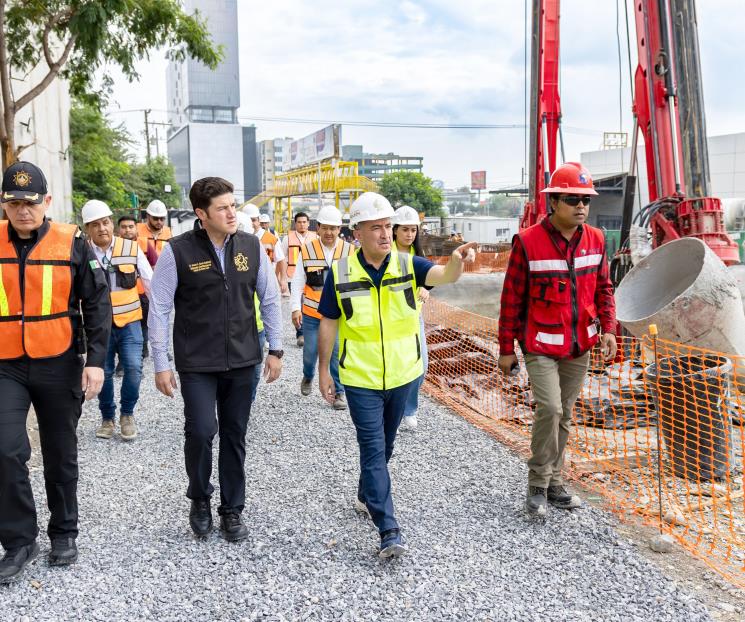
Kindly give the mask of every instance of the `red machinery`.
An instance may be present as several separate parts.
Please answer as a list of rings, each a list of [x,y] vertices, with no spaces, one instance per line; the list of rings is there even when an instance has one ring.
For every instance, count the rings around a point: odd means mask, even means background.
[[[738,247],[726,233],[720,199],[708,196],[709,175],[695,8],[695,0],[636,0],[634,4],[638,59],[634,83],[634,103],[635,127],[632,138],[632,165],[624,189],[624,212],[621,241],[624,245],[632,222],[635,160],[638,132],[644,136],[650,204],[641,209],[635,218],[639,224],[651,228],[653,247],[684,236],[701,238],[727,265],[739,262]],[[547,214],[546,200],[539,192],[548,184],[549,172],[556,168],[557,135],[561,138],[558,84],[559,38],[559,0],[534,0],[531,87],[531,142],[529,195],[521,222],[522,229],[539,221]]]

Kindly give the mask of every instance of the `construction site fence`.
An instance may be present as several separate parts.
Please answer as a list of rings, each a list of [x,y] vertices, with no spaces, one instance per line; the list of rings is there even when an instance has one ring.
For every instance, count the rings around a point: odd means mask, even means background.
[[[566,475],[584,488],[598,493],[598,500],[623,520],[634,519],[658,528],[736,586],[745,588],[745,503],[742,474],[745,445],[745,358],[686,346],[661,339],[618,337],[618,355],[612,363],[604,363],[599,350],[593,350],[587,378],[573,410],[573,425],[566,460]],[[425,391],[524,457],[529,457],[534,403],[522,355],[518,351],[519,371],[515,376],[504,376],[498,369],[497,321],[450,306],[431,298],[424,308],[430,358]]]
[[[480,273],[485,274],[506,271],[509,255],[509,251],[501,252],[478,252],[474,261],[469,263],[464,263],[464,272],[469,273]],[[443,265],[449,261],[450,255],[445,256],[431,256],[427,258],[437,264]]]

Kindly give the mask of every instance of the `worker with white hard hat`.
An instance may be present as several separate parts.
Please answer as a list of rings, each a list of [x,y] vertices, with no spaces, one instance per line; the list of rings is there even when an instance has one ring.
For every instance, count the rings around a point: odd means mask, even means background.
[[[418,212],[407,204],[396,209],[393,218],[393,235],[396,249],[401,252],[417,256],[424,257],[420,241],[420,224],[421,220]],[[418,400],[419,392],[428,368],[428,359],[427,348],[423,346],[422,351],[424,373],[419,377],[417,386],[410,393],[400,427],[401,430],[415,430],[418,424],[417,420]],[[418,287],[417,292],[417,301],[420,306],[429,299],[429,293],[426,287]],[[420,342],[426,345],[426,339],[423,316],[420,312]]]
[[[344,386],[351,417],[356,427],[360,456],[361,473],[354,507],[370,515],[380,534],[380,558],[402,555],[407,549],[394,514],[390,478],[387,463],[392,455],[395,437],[409,397],[423,371],[423,344],[420,335],[419,307],[416,301],[417,287],[442,285],[456,281],[462,273],[464,261],[473,261],[475,242],[457,247],[446,265],[438,266],[424,258],[396,251],[393,245],[392,225],[393,209],[385,196],[367,191],[354,200],[350,210],[350,222],[361,245],[359,250],[333,264],[325,282],[318,309],[322,317],[319,330],[319,387],[326,400],[333,404],[337,390],[328,368],[338,333],[340,345],[338,353],[340,382]]]
[[[278,238],[267,227],[263,227],[261,223],[270,223],[268,215],[260,213],[259,209],[254,205],[250,203],[244,207],[243,212],[247,214],[252,221],[254,233],[259,239],[261,244],[275,268],[275,272],[280,288],[283,293],[287,291],[286,270],[286,261],[282,246]]]
[[[291,282],[293,278],[300,258],[302,246],[316,238],[316,233],[309,230],[310,220],[308,216],[305,212],[296,212],[293,218],[293,229],[289,231],[287,235],[282,238],[281,242],[283,251],[287,260],[285,274],[285,280],[288,281],[288,286],[291,291],[292,286]],[[303,328],[301,324],[296,330],[296,345],[303,348],[304,342]],[[288,291],[286,295],[291,294]]]
[[[115,359],[118,354],[124,372],[121,389],[120,412],[120,437],[126,441],[133,440],[137,435],[134,413],[138,399],[142,373],[143,333],[141,323],[143,316],[137,284],[138,278],[144,289],[145,295],[149,295],[152,269],[138,243],[114,235],[113,215],[108,205],[101,200],[90,200],[82,207],[81,215],[89,242],[104,272],[109,290],[112,308],[112,326],[104,368],[104,383],[98,399],[102,420],[96,432],[98,438],[111,439],[115,433],[116,409],[114,385]]]
[[[318,331],[321,320],[318,307],[326,277],[332,265],[340,259],[354,253],[354,246],[339,238],[342,222],[341,212],[331,205],[321,208],[316,217],[318,236],[301,247],[301,252],[293,278],[290,299],[293,326],[304,329],[303,362],[303,375],[300,386],[301,395],[307,396],[311,394],[318,353]],[[338,339],[330,363],[330,372],[334,382],[334,392],[333,407],[338,410],[344,410],[347,406],[344,388],[339,379],[339,364],[337,355]]]
[[[531,456],[528,461],[528,481],[525,508],[529,515],[541,517],[546,515],[549,503],[555,508],[570,510],[581,506],[581,498],[566,489],[562,475],[565,450],[571,427],[573,406],[583,386],[589,363],[591,350],[599,341],[606,360],[611,361],[616,355],[614,294],[607,261],[605,237],[602,230],[586,224],[591,197],[596,195],[591,175],[580,163],[566,162],[553,172],[548,187],[540,191],[548,195],[549,217],[515,235],[504,281],[499,322],[499,369],[507,375],[519,366],[515,351],[515,340],[520,344],[536,405],[531,433]]]
[[[171,239],[172,235],[171,229],[166,224],[168,214],[166,206],[160,199],[153,199],[146,207],[146,221],[137,224],[138,244],[148,259],[150,265],[154,268],[165,244]],[[145,359],[148,355],[148,332],[147,325],[149,306],[149,300],[140,287],[139,291],[143,315],[143,333],[144,341],[142,355]]]
[[[8,219],[0,221],[0,247],[2,308],[0,329],[0,544],[4,553],[0,562],[0,586],[18,580],[23,571],[39,554],[37,511],[27,465],[31,455],[26,419],[33,404],[38,429],[49,518],[47,532],[52,545],[47,558],[50,566],[66,566],[77,561],[78,511],[77,495],[78,473],[78,439],[76,433],[84,399],[93,399],[100,389],[104,378],[103,369],[111,324],[111,305],[103,273],[91,247],[85,241],[76,225],[51,222],[45,215],[52,202],[44,172],[31,162],[19,161],[10,165],[1,177],[0,201]]]

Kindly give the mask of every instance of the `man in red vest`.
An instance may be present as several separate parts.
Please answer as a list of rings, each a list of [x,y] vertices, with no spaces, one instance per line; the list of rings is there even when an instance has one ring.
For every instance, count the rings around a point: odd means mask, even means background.
[[[616,353],[614,301],[602,231],[586,224],[591,196],[597,195],[590,174],[581,164],[569,162],[559,167],[552,175],[549,187],[541,191],[548,194],[551,213],[546,219],[515,236],[502,291],[499,325],[499,369],[509,375],[518,365],[514,347],[515,339],[519,342],[529,377],[536,407],[532,429],[526,509],[530,515],[545,516],[548,503],[560,509],[572,509],[581,506],[581,499],[566,490],[561,474],[574,405],[585,379],[592,347],[599,341],[606,361],[612,360]]]

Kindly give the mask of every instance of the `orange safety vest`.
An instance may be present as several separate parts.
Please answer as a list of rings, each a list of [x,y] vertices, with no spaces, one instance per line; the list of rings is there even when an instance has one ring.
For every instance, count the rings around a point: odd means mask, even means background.
[[[157,239],[147,226],[147,223],[137,223],[138,243],[144,254],[147,253],[147,247],[149,243],[152,243],[159,257],[164,246],[172,237],[172,233],[170,227],[166,226],[163,227]]]
[[[287,271],[288,278],[292,279],[294,275],[303,244],[313,241],[317,236],[315,232],[310,231],[306,232],[306,242],[301,242],[297,234],[294,230],[291,230],[288,235],[288,255],[287,260],[288,264]]]
[[[302,259],[306,277],[306,282],[303,295],[302,313],[311,317],[322,319],[318,309],[326,276],[330,267],[326,261],[323,247],[319,237],[301,246]],[[353,254],[355,250],[351,244],[339,239],[336,244],[333,255],[332,264],[342,258]]]
[[[76,225],[51,223],[46,233],[40,237],[26,257],[24,271],[24,292],[20,287],[20,261],[13,243],[9,238],[8,222],[3,220],[0,224],[0,359],[15,359],[25,355],[35,359],[56,357],[67,351],[71,347],[73,340],[70,306],[70,297],[72,289],[72,266],[71,262],[73,245],[78,229]]]
[[[130,240],[115,236],[111,259],[111,263],[122,276],[123,281],[133,281],[133,287],[110,292],[114,325],[120,328],[143,318],[138,290],[137,265],[138,245]]]
[[[268,230],[264,230],[264,232],[260,238],[260,242],[262,246],[266,251],[270,261],[274,262],[274,248],[277,242],[278,242],[278,238]]]

